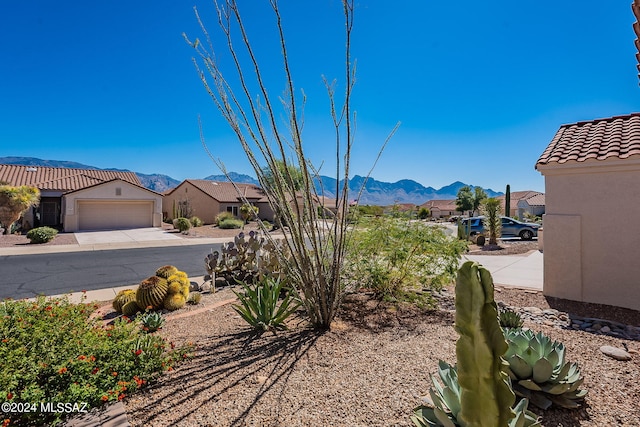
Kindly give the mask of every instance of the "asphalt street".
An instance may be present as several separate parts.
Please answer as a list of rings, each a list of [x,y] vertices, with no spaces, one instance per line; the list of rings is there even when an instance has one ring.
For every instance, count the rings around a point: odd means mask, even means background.
[[[158,267],[168,264],[174,265],[191,276],[201,276],[205,274],[204,258],[212,249],[219,250],[220,244],[176,246],[70,252],[45,254],[0,256],[0,299],[9,298],[30,298],[40,294],[52,295],[89,290],[135,285],[155,272]]]

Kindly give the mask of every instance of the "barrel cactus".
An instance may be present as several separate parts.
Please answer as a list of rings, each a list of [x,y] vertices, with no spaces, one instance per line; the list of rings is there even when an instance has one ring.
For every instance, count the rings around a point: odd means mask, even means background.
[[[115,311],[122,314],[122,307],[127,303],[136,299],[136,291],[132,289],[126,289],[120,291],[113,300],[112,305]]]
[[[128,317],[132,317],[136,315],[137,313],[141,311],[141,309],[138,304],[135,300],[133,300],[126,303],[122,306],[122,314]]]
[[[177,293],[175,294],[168,294],[164,301],[164,308],[170,311],[178,310],[186,305],[186,299],[182,293]]]
[[[517,395],[530,399],[531,403],[545,410],[554,405],[569,409],[578,408],[587,391],[578,389],[583,382],[578,364],[565,362],[565,348],[563,344],[553,340],[541,333],[534,334],[531,330],[507,329],[503,332],[509,346],[504,358],[510,363],[507,371],[512,380],[513,388]]]
[[[457,274],[455,303],[456,307],[455,327],[460,336],[456,344],[457,368],[452,368],[444,362],[440,363],[439,374],[445,385],[444,389],[433,379],[435,390],[431,392],[433,407],[423,405],[415,409],[412,420],[416,426],[483,426],[534,426],[539,425],[534,415],[526,411],[527,401],[521,402],[515,407],[518,413],[511,409],[515,402],[515,395],[511,388],[509,377],[505,371],[507,364],[502,357],[508,347],[499,324],[497,307],[494,297],[494,290],[492,278],[489,272],[477,263],[469,261],[461,266]]]
[[[195,305],[200,303],[202,299],[202,294],[199,292],[195,291],[190,293],[188,299],[187,298],[187,303]]]
[[[176,274],[179,270],[174,266],[170,265],[166,265],[157,269],[156,273],[155,274],[156,276],[161,277],[167,279],[172,275]]]
[[[168,290],[168,283],[166,279],[156,276],[151,276],[140,283],[136,293],[136,300],[139,306],[145,309],[149,307],[152,309],[157,309],[161,308]]]

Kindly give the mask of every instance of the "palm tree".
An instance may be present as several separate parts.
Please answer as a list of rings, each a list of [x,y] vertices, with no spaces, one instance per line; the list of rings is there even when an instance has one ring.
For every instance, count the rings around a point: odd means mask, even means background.
[[[481,205],[481,209],[484,216],[483,223],[485,230],[488,230],[489,236],[489,245],[497,245],[497,239],[501,234],[501,204],[499,200],[495,198],[488,198],[483,201]]]

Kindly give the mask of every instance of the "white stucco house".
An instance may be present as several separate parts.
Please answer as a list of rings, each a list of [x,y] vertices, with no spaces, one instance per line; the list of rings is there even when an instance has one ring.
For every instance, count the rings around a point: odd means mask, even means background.
[[[41,194],[40,204],[24,214],[23,227],[49,226],[62,229],[67,232],[87,230],[97,230],[151,227],[159,227],[162,223],[162,195],[143,187],[135,173],[130,172],[15,165],[0,165],[0,180],[14,186],[28,185],[38,188]]]

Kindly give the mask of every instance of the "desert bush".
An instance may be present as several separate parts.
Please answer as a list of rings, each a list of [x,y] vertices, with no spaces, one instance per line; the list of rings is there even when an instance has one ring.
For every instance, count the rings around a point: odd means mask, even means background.
[[[225,211],[220,213],[216,216],[215,221],[216,225],[218,225],[223,221],[231,219],[237,219],[231,212]]]
[[[371,289],[381,298],[387,300],[414,301],[421,305],[431,305],[430,290],[437,290],[454,279],[460,257],[466,246],[464,242],[449,238],[441,227],[427,225],[423,223],[399,218],[380,217],[378,218],[363,218],[358,224],[350,242],[344,271],[346,283],[358,287]]]
[[[29,239],[32,244],[37,244],[46,243],[54,239],[58,232],[58,231],[50,227],[39,227],[30,230],[27,234],[27,238]]]
[[[203,221],[198,217],[196,216],[194,216],[190,218],[191,225],[194,227],[200,227],[203,225]]]
[[[178,229],[181,233],[185,233],[186,232],[191,228],[191,224],[190,220],[186,218],[181,217],[173,220],[173,224],[176,229]]]
[[[98,407],[106,402],[120,400],[152,381],[186,353],[186,348],[171,350],[163,338],[143,333],[137,325],[125,318],[116,320],[114,324],[105,326],[98,320],[89,317],[98,305],[88,304],[71,304],[67,298],[48,299],[44,297],[39,297],[35,300],[5,301],[0,304],[0,352],[3,366],[0,370],[0,401],[20,403],[49,402],[53,404],[86,402],[89,407]],[[3,414],[12,426],[50,425],[55,423],[65,414],[39,411],[33,412]]]
[[[261,333],[269,330],[282,329],[286,329],[285,321],[296,311],[300,304],[292,293],[283,286],[284,282],[270,277],[265,277],[264,279],[253,285],[240,282],[243,288],[242,292],[234,292],[240,301],[240,305],[232,305],[233,308],[252,328]],[[280,294],[284,292],[284,297],[279,301]]]
[[[429,209],[425,208],[426,207],[422,207],[418,209],[417,215],[418,219],[425,219],[429,217],[430,213]]]
[[[244,223],[242,220],[237,219],[226,219],[219,222],[218,227],[222,229],[238,229],[243,227]]]

